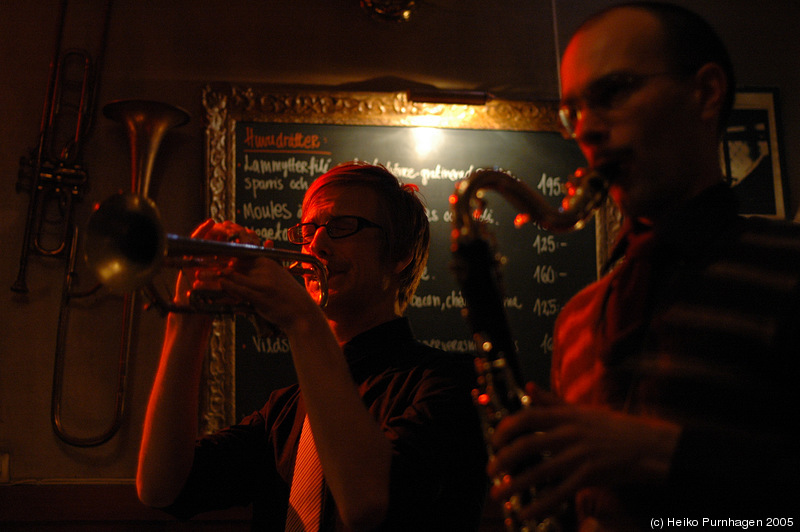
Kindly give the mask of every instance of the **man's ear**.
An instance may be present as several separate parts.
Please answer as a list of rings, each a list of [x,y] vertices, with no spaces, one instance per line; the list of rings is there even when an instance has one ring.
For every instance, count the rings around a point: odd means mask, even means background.
[[[718,119],[727,94],[730,89],[727,77],[722,67],[715,63],[707,63],[696,72],[695,77],[698,102],[700,106],[701,113],[701,117],[706,120],[713,119]]]

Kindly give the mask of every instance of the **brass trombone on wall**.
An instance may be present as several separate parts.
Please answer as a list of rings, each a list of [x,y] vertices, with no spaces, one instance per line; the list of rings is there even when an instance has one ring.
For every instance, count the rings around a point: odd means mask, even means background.
[[[70,434],[65,430],[61,415],[65,350],[70,297],[75,297],[72,285],[74,277],[78,229],[71,243],[72,250],[61,303],[51,402],[51,420],[55,432],[61,440],[73,446],[88,447],[100,445],[111,439],[121,426],[124,410],[126,381],[131,349],[137,296],[136,290],[125,293],[123,307],[123,330],[119,352],[118,380],[116,393],[114,418],[107,430],[95,436],[81,437]],[[107,104],[102,111],[107,118],[121,123],[126,127],[130,146],[131,172],[131,191],[139,197],[147,198],[155,158],[161,142],[167,131],[188,122],[190,116],[181,109],[165,103],[141,100],[122,100]]]

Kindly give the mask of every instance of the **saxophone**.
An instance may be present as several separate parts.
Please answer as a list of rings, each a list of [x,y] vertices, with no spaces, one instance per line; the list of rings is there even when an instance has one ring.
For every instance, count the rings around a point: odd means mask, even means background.
[[[477,384],[473,391],[473,400],[482,421],[484,436],[489,456],[493,456],[495,450],[490,443],[495,428],[500,421],[510,414],[532,406],[532,399],[523,389],[524,380],[516,353],[516,349],[505,313],[499,268],[501,262],[493,249],[492,238],[479,219],[486,205],[481,192],[488,189],[498,192],[517,209],[516,227],[532,220],[548,231],[559,232],[581,229],[605,199],[608,191],[608,180],[595,170],[579,169],[569,178],[560,208],[553,206],[522,182],[504,172],[493,170],[478,170],[459,183],[451,199],[454,228],[452,234],[453,272],[461,288],[466,304],[464,315],[471,329],[476,348],[475,365]],[[536,489],[531,489],[529,493],[518,493],[503,504],[505,530],[509,532],[558,531],[561,527],[556,517],[549,517],[538,523],[523,519],[518,514],[536,495]]]

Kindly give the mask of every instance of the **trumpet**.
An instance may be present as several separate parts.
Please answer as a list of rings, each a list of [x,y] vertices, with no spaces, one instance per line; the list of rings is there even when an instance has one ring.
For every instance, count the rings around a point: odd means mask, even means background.
[[[453,271],[466,301],[465,316],[472,331],[476,347],[475,364],[477,386],[473,390],[473,400],[483,424],[483,430],[489,456],[494,454],[491,438],[497,425],[510,414],[532,406],[532,399],[523,389],[524,380],[518,360],[515,345],[505,313],[499,268],[500,262],[489,242],[491,237],[479,219],[485,205],[483,190],[496,190],[519,211],[514,224],[520,225],[532,219],[545,229],[554,232],[564,232],[583,228],[596,209],[606,200],[609,180],[595,170],[578,169],[568,180],[565,197],[559,207],[555,207],[520,181],[503,172],[492,170],[478,170],[458,184],[451,200],[454,224],[452,235]],[[505,529],[509,532],[553,532],[561,530],[560,520],[555,515],[536,523],[520,517],[520,510],[537,496],[537,488],[528,492],[515,495],[503,504]]]
[[[202,265],[234,258],[250,258],[265,257],[282,263],[294,276],[312,276],[319,284],[317,303],[321,306],[328,304],[327,272],[323,263],[314,256],[297,252],[244,243],[224,242],[178,236],[165,232],[156,203],[148,197],[134,194],[116,194],[103,202],[90,216],[86,229],[84,256],[87,264],[103,285],[116,292],[125,292],[142,289],[155,307],[165,312],[224,314],[252,313],[250,305],[224,303],[222,294],[207,290],[191,292],[188,305],[173,304],[157,290],[152,281],[156,274],[164,268],[171,267],[179,268]]]

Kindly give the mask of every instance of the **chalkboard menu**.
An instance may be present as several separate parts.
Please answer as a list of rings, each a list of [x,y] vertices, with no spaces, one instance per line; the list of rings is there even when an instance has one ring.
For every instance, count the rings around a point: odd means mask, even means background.
[[[325,112],[289,112],[281,111],[266,113],[243,112],[231,118],[231,92],[225,92],[225,106],[220,105],[219,93],[207,90],[207,108],[217,112],[224,108],[224,116],[214,125],[215,114],[209,113],[209,160],[210,214],[219,219],[230,219],[255,230],[262,238],[274,240],[277,248],[298,249],[286,241],[286,229],[299,222],[303,194],[313,180],[337,164],[355,159],[386,166],[403,182],[417,185],[426,205],[431,228],[431,246],[428,267],[406,313],[417,338],[430,345],[471,356],[473,348],[468,327],[461,314],[465,301],[450,269],[451,214],[448,200],[457,182],[479,168],[501,169],[517,177],[556,205],[562,194],[561,185],[570,173],[585,163],[576,145],[551,128],[534,129],[454,126],[445,120],[422,126],[396,117],[384,124],[381,120],[333,119]],[[547,386],[553,326],[558,311],[574,293],[597,277],[597,249],[594,222],[578,232],[554,236],[531,224],[515,229],[513,222],[516,212],[501,196],[489,192],[484,217],[497,241],[497,250],[506,260],[503,270],[506,309],[526,378]],[[294,382],[294,375],[287,340],[277,337],[261,338],[247,317],[237,317],[234,323],[222,323],[210,359],[207,422],[216,415],[225,424],[261,407],[272,389]],[[435,116],[442,111],[422,112],[419,107],[413,116]],[[220,401],[225,403],[225,413],[212,411]],[[457,106],[460,113],[476,106]],[[409,107],[398,113],[408,119]],[[246,93],[244,101],[255,101]]]

